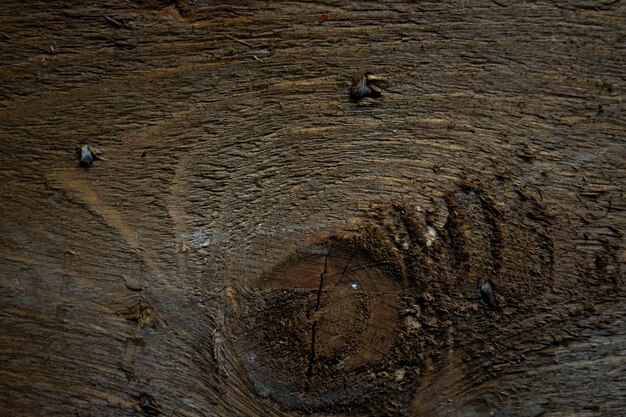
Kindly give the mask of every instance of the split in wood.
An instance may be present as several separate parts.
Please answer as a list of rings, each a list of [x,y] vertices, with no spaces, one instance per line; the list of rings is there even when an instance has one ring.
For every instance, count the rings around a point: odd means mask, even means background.
[[[122,28],[126,26],[122,23],[108,16],[104,16],[105,21],[111,26],[118,29],[121,28]]]

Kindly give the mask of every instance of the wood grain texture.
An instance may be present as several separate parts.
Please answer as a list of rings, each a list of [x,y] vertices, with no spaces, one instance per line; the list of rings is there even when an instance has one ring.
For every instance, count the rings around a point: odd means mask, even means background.
[[[626,9],[622,1],[319,2],[209,1],[30,1],[4,1],[0,19],[0,414],[8,416],[92,415],[243,416],[618,416],[626,407],[626,293],[624,288],[626,149],[625,127]],[[349,98],[350,83],[361,70],[382,78],[382,97],[357,101]],[[75,150],[86,143],[103,157],[87,169],[78,166]],[[493,282],[498,309],[490,308],[475,292],[481,278]],[[336,261],[326,283],[317,281],[331,253]],[[378,298],[386,279],[394,294]],[[343,285],[344,270],[357,288]],[[362,284],[373,291],[352,295]]]

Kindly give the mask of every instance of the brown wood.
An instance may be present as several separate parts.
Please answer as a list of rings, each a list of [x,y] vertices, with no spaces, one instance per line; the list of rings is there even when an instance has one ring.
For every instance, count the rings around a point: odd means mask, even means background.
[[[98,415],[237,416],[618,416],[626,409],[626,296],[623,272],[626,221],[625,48],[626,8],[622,1],[454,2],[163,2],[155,1],[8,1],[0,10],[0,414],[4,416]],[[89,167],[79,166],[76,150],[87,144],[97,157]],[[359,90],[350,87],[366,71]]]

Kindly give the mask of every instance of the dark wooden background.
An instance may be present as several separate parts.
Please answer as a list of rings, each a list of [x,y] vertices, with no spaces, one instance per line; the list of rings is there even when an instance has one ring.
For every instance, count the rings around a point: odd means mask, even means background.
[[[626,151],[625,128],[626,8],[622,1],[475,1],[433,2],[105,1],[9,1],[0,10],[0,416],[120,416],[150,414],[181,416],[335,416],[378,415],[447,416],[619,416],[626,408],[626,295],[624,288]],[[329,237],[361,232],[365,224],[393,230],[399,207],[420,207],[439,240],[430,253],[395,248],[405,263],[420,256],[444,275],[405,275],[420,282],[420,354],[400,370],[412,379],[390,394],[361,387],[359,372],[344,377],[358,386],[335,402],[318,379],[319,394],[297,397],[273,370],[265,380],[252,381],[247,345],[278,343],[276,335],[248,331],[249,313],[259,302],[258,279],[295,253]],[[363,69],[384,79],[382,98],[354,102],[348,95],[351,79]],[[492,279],[501,309],[493,312],[475,295],[475,281],[483,277]],[[78,167],[75,152],[78,145],[90,145],[102,157],[87,169]],[[261,367],[283,359],[260,347]],[[402,329],[380,325],[381,334],[393,339]],[[388,373],[371,374],[383,387]],[[280,305],[269,312],[280,319]]]

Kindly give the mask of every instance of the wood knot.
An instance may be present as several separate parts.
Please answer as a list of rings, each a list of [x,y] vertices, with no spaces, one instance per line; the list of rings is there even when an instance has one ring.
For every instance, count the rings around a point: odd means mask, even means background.
[[[406,308],[403,303],[403,296],[410,291],[393,269],[387,268],[384,261],[355,240],[333,238],[300,250],[259,279],[253,296],[255,301],[248,304],[242,315],[248,318],[243,324],[246,337],[241,346],[249,376],[258,394],[262,396],[270,395],[288,408],[305,410],[318,409],[330,401],[356,408],[363,406],[359,399],[366,394],[380,398],[380,404],[387,402],[382,393],[401,382],[393,378],[372,380],[372,372],[383,372],[387,375],[394,375],[407,361],[405,352],[420,349],[417,345],[407,349],[398,348],[400,329],[404,329],[404,318],[401,314]],[[411,380],[416,374],[409,373],[403,376],[403,385]]]
[[[142,327],[144,327],[152,324],[156,321],[157,313],[155,309],[147,302],[141,296],[138,301],[132,305],[121,310],[122,311],[117,312],[128,320],[136,322]]]

